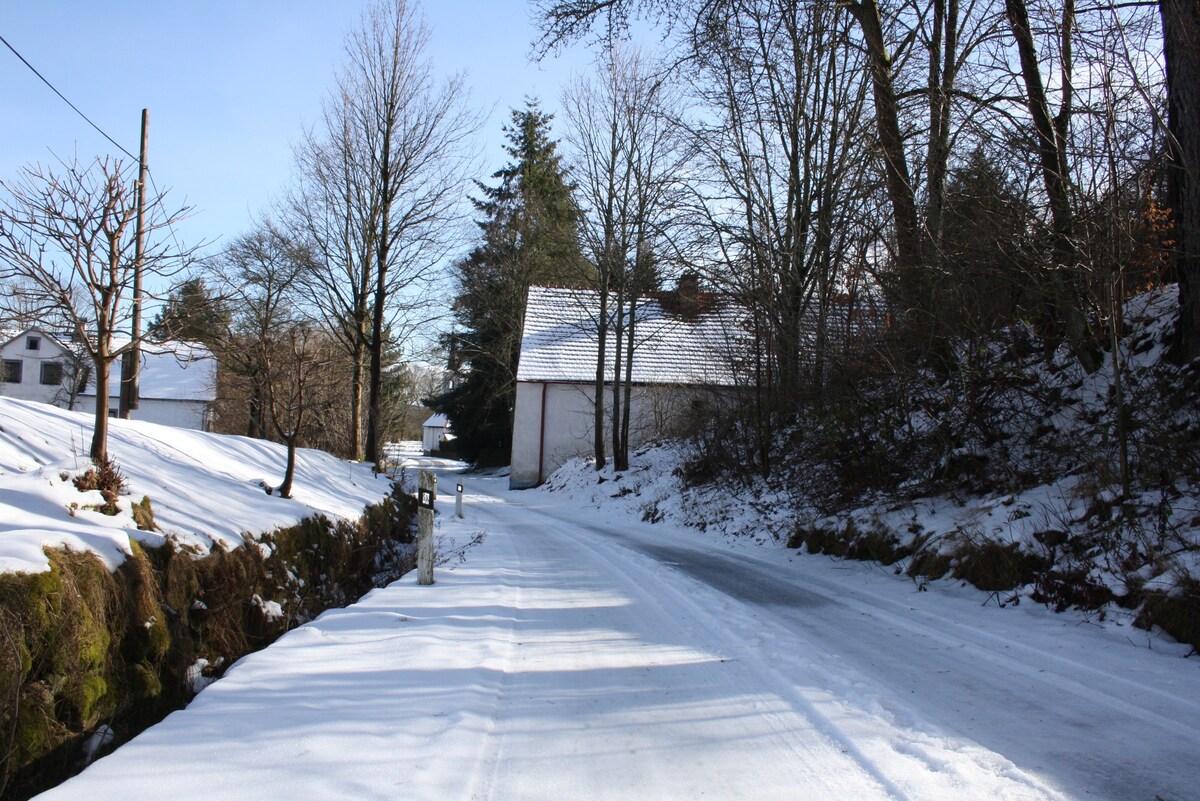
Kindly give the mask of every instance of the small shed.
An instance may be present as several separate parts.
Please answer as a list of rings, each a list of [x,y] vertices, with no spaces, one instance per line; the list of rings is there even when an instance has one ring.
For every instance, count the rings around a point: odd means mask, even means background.
[[[439,413],[434,413],[423,423],[423,435],[422,446],[423,452],[427,455],[439,450],[443,447],[443,443],[448,437],[448,421],[446,415]]]

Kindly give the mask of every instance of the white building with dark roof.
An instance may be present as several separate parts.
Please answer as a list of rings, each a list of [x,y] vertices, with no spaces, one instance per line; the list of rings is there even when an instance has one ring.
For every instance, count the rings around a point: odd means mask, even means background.
[[[598,346],[599,294],[593,291],[534,286],[529,289],[517,377],[510,484],[514,489],[538,485],[569,458],[592,452],[595,414],[595,384]],[[677,433],[682,420],[696,414],[737,385],[735,352],[741,336],[741,312],[721,297],[698,292],[694,284],[677,292],[656,293],[638,304],[631,371],[630,446]],[[610,405],[615,339],[611,332],[606,343],[605,404]]]

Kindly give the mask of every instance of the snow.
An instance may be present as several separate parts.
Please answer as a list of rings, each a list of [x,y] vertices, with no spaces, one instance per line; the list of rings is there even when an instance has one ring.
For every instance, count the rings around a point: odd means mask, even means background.
[[[586,499],[592,488],[615,489],[583,474],[553,491],[505,492],[503,478],[464,475],[467,517],[437,516],[440,564],[433,587],[419,587],[413,574],[290,632],[267,649],[243,658],[185,708],[43,797],[105,799],[207,795],[228,799],[361,798],[447,799],[798,799],[1185,799],[1200,785],[1200,670],[1169,644],[1142,632],[1139,648],[1123,634],[1028,604],[1016,607],[981,606],[979,592],[941,581],[926,592],[874,565],[782,553],[768,535],[761,542],[639,520],[633,492],[597,505]]]
[[[635,383],[670,384],[732,385],[736,382],[730,364],[730,354],[737,348],[741,330],[739,314],[729,302],[717,303],[691,318],[671,313],[656,298],[646,298],[638,308],[637,339],[630,378]],[[595,291],[534,286],[528,292],[517,377],[518,381],[594,382],[598,342],[596,322],[599,318],[600,295]],[[616,352],[614,342],[608,342],[608,353]]]
[[[182,341],[158,342],[145,341],[141,346],[141,370],[139,376],[140,397],[147,399],[215,401],[217,389],[217,362],[210,350],[202,344]],[[120,394],[121,364],[119,360],[113,364],[109,379],[109,397],[116,397]],[[89,381],[81,396],[94,399],[96,392],[95,373],[89,373]],[[123,347],[129,342],[127,338],[116,337],[113,347]]]
[[[0,397],[0,572],[41,572],[49,569],[45,546],[94,551],[112,569],[129,556],[131,539],[157,546],[166,538],[204,554],[215,545],[238,548],[249,534],[262,534],[319,513],[336,518],[357,518],[366,506],[389,494],[390,481],[373,475],[369,465],[342,461],[319,451],[299,449],[292,500],[266,494],[264,487],[278,485],[284,473],[286,450],[280,445],[250,438],[218,435],[136,421],[110,420],[109,451],[127,480],[128,491],[118,515],[110,517],[85,507],[102,503],[98,492],[79,493],[71,479],[87,470],[93,416],[48,405]],[[128,504],[149,496],[160,532],[137,531]]]

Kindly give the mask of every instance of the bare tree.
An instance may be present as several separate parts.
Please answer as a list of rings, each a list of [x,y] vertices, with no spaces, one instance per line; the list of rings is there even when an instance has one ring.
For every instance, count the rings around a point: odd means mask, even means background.
[[[225,251],[218,269],[224,298],[237,310],[217,339],[218,356],[231,381],[246,398],[248,423],[246,431],[249,436],[274,439],[287,446],[287,462],[278,493],[290,498],[295,472],[297,446],[316,428],[322,430],[328,421],[334,387],[339,378],[337,348],[331,338],[306,311],[302,277],[311,272],[314,256],[307,244],[290,237],[269,221],[263,221],[255,230],[236,239]]]
[[[1066,0],[1062,9],[1059,56],[1060,103],[1056,114],[1051,111],[1025,0],[1005,0],[1006,13],[1019,57],[1027,107],[1034,126],[1036,147],[1052,221],[1052,260],[1050,280],[1054,317],[1062,322],[1065,336],[1080,363],[1091,373],[1098,369],[1100,360],[1077,296],[1070,287],[1070,280],[1080,264],[1075,237],[1075,222],[1069,191],[1071,178],[1067,152],[1069,129],[1073,111],[1074,91],[1073,29],[1075,24],[1075,0]]]
[[[1173,210],[1178,244],[1174,255],[1180,294],[1180,309],[1178,327],[1180,354],[1185,360],[1200,357],[1200,8],[1194,0],[1159,0],[1163,30],[1164,56],[1166,61],[1170,166],[1168,191],[1170,204]]]
[[[308,263],[307,254],[269,221],[263,221],[252,231],[235,239],[225,250],[215,267],[219,280],[219,293],[235,311],[216,340],[218,356],[228,380],[236,384],[246,404],[246,436],[258,438],[269,437],[268,378],[267,366],[264,362],[264,348],[297,317],[297,290],[301,276]]]
[[[677,92],[648,58],[629,46],[606,49],[597,60],[597,78],[578,78],[566,91],[563,98],[570,130],[567,137],[575,155],[574,171],[584,212],[581,236],[587,253],[595,265],[599,307],[597,320],[598,347],[594,387],[594,448],[597,470],[605,466],[605,388],[611,381],[610,428],[614,464],[619,471],[628,468],[632,360],[637,343],[638,306],[647,292],[658,287],[657,266],[668,247],[670,230],[681,209],[679,186],[686,153],[677,120],[680,104]]]
[[[287,452],[285,472],[277,491],[281,497],[290,498],[294,482],[297,451],[310,419],[318,411],[323,387],[330,382],[329,368],[334,359],[334,349],[325,334],[310,321],[299,319],[291,321],[284,331],[273,333],[254,344],[258,359],[263,369],[266,410],[274,433],[286,446]]]
[[[377,206],[370,201],[370,173],[357,160],[362,153],[355,140],[345,98],[339,94],[326,103],[322,136],[309,133],[295,152],[301,182],[290,203],[289,215],[312,244],[315,257],[311,268],[303,277],[311,301],[337,342],[350,357],[351,369],[347,455],[357,460],[363,459],[363,391],[371,341],[375,237],[377,230]]]
[[[480,125],[479,116],[466,108],[463,82],[458,76],[436,86],[432,67],[425,55],[430,35],[414,2],[391,0],[372,5],[365,13],[359,28],[346,40],[347,62],[338,82],[338,125],[331,135],[354,150],[343,163],[361,176],[354,217],[356,224],[370,220],[370,227],[362,233],[362,244],[370,245],[369,264],[370,310],[365,457],[379,464],[382,446],[383,396],[383,367],[387,342],[418,322],[424,304],[419,292],[429,287],[435,268],[457,241],[450,211],[460,202],[468,159],[468,141]]]
[[[64,321],[91,361],[96,389],[95,423],[89,455],[96,461],[107,458],[109,383],[112,365],[135,343],[124,335],[130,319],[134,269],[136,186],[124,178],[120,160],[98,157],[94,163],[61,162],[58,170],[36,166],[24,168],[17,180],[0,182],[7,195],[0,208],[0,276],[14,291],[0,299],[16,302],[41,317],[56,316]],[[189,209],[183,207],[169,211],[163,195],[148,196],[145,204],[147,245],[142,272],[148,277],[170,278],[184,269],[192,253],[155,235],[182,219]]]

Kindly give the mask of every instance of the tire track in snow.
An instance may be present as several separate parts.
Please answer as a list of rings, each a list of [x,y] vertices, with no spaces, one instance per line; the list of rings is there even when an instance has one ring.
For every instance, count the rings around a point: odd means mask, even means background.
[[[962,773],[963,744],[911,729],[890,710],[878,687],[870,699],[876,709],[865,709],[853,702],[862,697],[867,682],[826,670],[811,659],[805,660],[804,668],[810,675],[831,678],[843,691],[830,697],[813,688],[805,689],[798,686],[795,678],[775,667],[762,651],[760,643],[734,632],[755,630],[749,623],[773,630],[776,639],[800,640],[810,653],[820,653],[821,647],[791,629],[755,615],[751,608],[743,607],[742,613],[751,619],[743,626],[713,626],[712,632],[723,636],[737,652],[763,654],[755,660],[757,669],[780,695],[802,709],[807,717],[820,722],[822,733],[834,740],[896,798],[917,801],[927,798],[928,787],[904,789],[858,745],[856,736],[849,734],[818,706],[827,706],[841,717],[878,718],[881,712],[895,728],[887,744],[892,751],[919,761],[933,774]],[[1063,795],[1020,769],[1002,756],[982,748],[972,747],[968,756],[980,774],[995,776],[1033,793],[1033,798],[1062,799]],[[622,552],[621,563],[643,565],[642,573],[650,578],[656,570],[668,570],[696,585],[701,591],[726,595],[733,603],[734,608],[742,606],[739,600],[693,577],[669,563],[648,559],[644,553],[623,543],[612,543],[607,532],[583,525],[602,537],[596,541],[608,548]],[[688,606],[698,615],[712,617],[711,607],[698,603],[699,594],[684,593],[668,581],[655,584],[657,593],[669,592],[679,604]],[[969,788],[958,788],[950,786],[938,797],[955,798],[958,792],[969,792]],[[861,725],[863,721],[850,719],[850,723]]]
[[[842,605],[892,626],[953,648],[965,648],[975,656],[1014,676],[1046,684],[1090,702],[1100,701],[1114,711],[1168,729],[1177,736],[1192,738],[1196,736],[1195,728],[1166,715],[1129,702],[1126,698],[1144,694],[1154,695],[1164,703],[1164,710],[1200,719],[1200,704],[1184,696],[1166,693],[1143,679],[1134,681],[1096,666],[1032,647],[1018,640],[967,625],[953,618],[918,609],[882,595],[830,583],[812,575],[805,575],[808,592],[819,591],[826,603]],[[706,552],[703,558],[735,566],[736,562],[723,554]],[[778,571],[778,564],[752,557],[745,557],[768,571]],[[1051,663],[1069,670],[1063,673],[1036,667],[1037,663]],[[1084,682],[1065,673],[1084,673],[1095,678],[1095,682]],[[630,542],[625,546],[636,552],[643,550]],[[821,585],[817,591],[812,584]]]
[[[799,714],[814,725],[815,730],[827,740],[832,747],[849,757],[896,801],[914,801],[867,757],[833,722],[802,695],[796,692],[793,684],[759,657],[746,657],[759,649],[745,638],[730,634],[731,630],[719,625],[702,626],[703,637],[710,640],[721,640],[722,651],[743,655],[736,658],[749,669],[758,674],[762,681],[756,685],[769,687],[781,698],[789,700],[793,709],[799,708]],[[712,620],[712,609],[697,602],[695,597],[680,591],[669,582],[659,582],[654,574],[660,569],[669,568],[657,562],[651,562],[652,569],[643,565],[644,558],[640,553],[626,549],[617,557],[613,557],[616,549],[603,547],[595,541],[578,540],[579,544],[606,561],[617,575],[626,575],[631,568],[646,580],[638,582],[630,581],[627,588],[653,604],[660,604],[664,595],[669,595],[677,606],[687,608],[697,620]],[[793,731],[778,727],[779,734],[791,741],[797,736]],[[792,749],[800,757],[803,749],[793,741]],[[657,591],[652,595],[646,588],[653,585]],[[630,558],[631,554],[642,558]]]
[[[631,567],[638,575],[649,575],[644,567],[629,564],[629,556],[594,546],[590,538],[563,534],[561,521],[546,517],[544,524],[523,527],[520,538],[554,540],[565,554],[585,549],[590,557],[576,562],[602,570],[597,576],[618,595],[630,599],[626,607],[608,611],[604,622],[619,626],[614,631],[626,635],[639,632],[682,631],[687,650],[740,655],[736,658],[708,657],[696,666],[704,671],[704,688],[716,703],[706,713],[707,701],[688,701],[682,709],[673,708],[669,699],[658,697],[653,681],[646,687],[631,687],[631,692],[651,695],[643,702],[668,710],[667,730],[680,723],[679,717],[699,716],[709,728],[722,726],[707,716],[737,709],[738,719],[753,720],[752,730],[744,723],[725,732],[734,740],[751,735],[757,744],[770,731],[767,741],[780,744],[795,757],[778,761],[772,751],[767,761],[781,765],[785,774],[804,770],[799,780],[818,790],[818,797],[843,798],[889,798],[895,801],[909,801],[908,797],[856,753],[852,742],[842,740],[821,716],[790,698],[784,687],[773,687],[756,660],[741,657],[748,652],[740,639],[712,637],[711,612],[689,601],[684,594],[672,593],[664,607],[663,598],[647,592],[629,572]],[[648,797],[661,797],[651,789],[672,781],[673,764],[647,764],[647,754],[630,754],[621,771],[640,774]],[[704,784],[719,797],[741,797],[749,788],[726,785],[732,796],[721,795],[719,786]],[[503,512],[481,524],[516,528]],[[503,798],[496,789],[500,782],[494,781],[481,798]],[[633,728],[632,740],[646,736],[638,727],[644,724],[635,721],[622,725]],[[729,755],[729,748],[722,737],[713,745]],[[635,707],[632,718],[646,715],[648,707]],[[502,737],[496,765],[503,761],[504,744]],[[595,725],[614,725],[601,714]],[[727,668],[713,669],[714,663],[729,663]],[[524,517],[529,510],[512,503]],[[755,712],[748,712],[747,704],[753,704]],[[728,777],[710,776],[714,782]],[[670,671],[671,659],[663,666]]]

